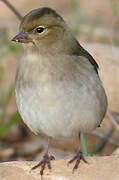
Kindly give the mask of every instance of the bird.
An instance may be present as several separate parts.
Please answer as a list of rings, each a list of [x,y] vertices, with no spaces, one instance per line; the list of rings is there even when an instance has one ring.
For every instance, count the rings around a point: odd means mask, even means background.
[[[50,155],[48,151],[52,138],[59,139],[66,139],[79,137],[79,149],[77,153],[69,162],[69,164],[75,162],[73,170],[77,169],[81,160],[88,163],[84,157],[81,149],[80,138],[80,134],[90,132],[99,127],[106,114],[107,106],[107,97],[98,73],[98,65],[92,56],[80,44],[73,34],[72,31],[66,22],[54,9],[47,7],[40,7],[40,8],[32,10],[22,18],[19,29],[19,33],[11,40],[15,42],[22,43],[24,50],[24,54],[19,62],[16,74],[15,85],[16,103],[20,114],[24,122],[34,134],[38,135],[42,133],[48,136],[48,143],[43,158],[37,165],[32,168],[32,170],[40,166],[40,171],[41,177],[44,173],[46,165],[51,170],[51,162],[54,158],[54,156]]]

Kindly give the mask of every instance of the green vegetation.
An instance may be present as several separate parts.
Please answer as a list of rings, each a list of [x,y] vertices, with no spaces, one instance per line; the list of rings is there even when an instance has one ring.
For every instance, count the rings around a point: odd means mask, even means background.
[[[116,20],[116,23],[119,29],[119,3],[115,0],[110,0],[111,7]]]

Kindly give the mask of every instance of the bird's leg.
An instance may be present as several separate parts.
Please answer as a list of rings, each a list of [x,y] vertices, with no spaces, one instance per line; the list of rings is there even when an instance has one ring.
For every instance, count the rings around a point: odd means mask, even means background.
[[[79,136],[79,149],[77,153],[74,157],[74,158],[69,161],[68,164],[70,164],[76,160],[75,167],[74,165],[73,172],[78,168],[80,161],[81,160],[82,160],[86,163],[88,163],[84,157],[81,150],[80,139],[80,133]]]
[[[47,163],[48,169],[51,169],[51,165],[50,161],[56,159],[52,156],[50,156],[48,155],[48,151],[50,144],[51,140],[52,139],[48,138],[48,145],[45,153],[42,160],[35,166],[31,169],[33,170],[41,166],[41,168],[40,173],[42,177],[44,170],[46,166]]]

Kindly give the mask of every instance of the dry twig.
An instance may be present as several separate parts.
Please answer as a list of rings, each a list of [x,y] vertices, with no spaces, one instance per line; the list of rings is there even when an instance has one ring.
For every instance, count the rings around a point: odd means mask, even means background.
[[[115,129],[112,125],[105,133],[103,137],[101,138],[99,142],[96,146],[95,153],[96,154],[102,151],[102,150],[108,141],[109,139],[112,135]]]
[[[10,8],[8,9],[12,9],[11,10],[18,18],[20,21],[22,18],[22,16],[11,3],[7,0],[0,0],[2,1]]]
[[[110,110],[107,110],[107,115],[110,120],[114,125],[117,130],[119,131],[119,125],[116,120],[113,116]]]

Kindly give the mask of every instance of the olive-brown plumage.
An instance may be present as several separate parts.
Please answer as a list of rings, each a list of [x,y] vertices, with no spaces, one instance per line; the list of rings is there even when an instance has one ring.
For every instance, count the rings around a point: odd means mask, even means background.
[[[98,66],[93,58],[78,42],[74,37],[70,29],[62,17],[53,10],[49,8],[39,8],[28,13],[23,19],[20,25],[20,33],[13,38],[13,41],[24,43],[25,54],[19,63],[16,78],[16,86],[15,90],[18,109],[24,121],[35,134],[44,133],[49,137],[58,138],[72,138],[78,135],[82,132],[90,132],[94,129],[99,126],[105,115],[107,107],[107,101],[104,89],[98,75]],[[50,169],[50,158],[48,155],[48,148],[43,159],[38,166],[41,165],[41,176],[43,173],[44,168],[47,163]],[[81,150],[79,150],[76,156],[71,162],[78,158],[78,160],[73,169],[77,169],[80,159],[86,161],[82,155]]]

